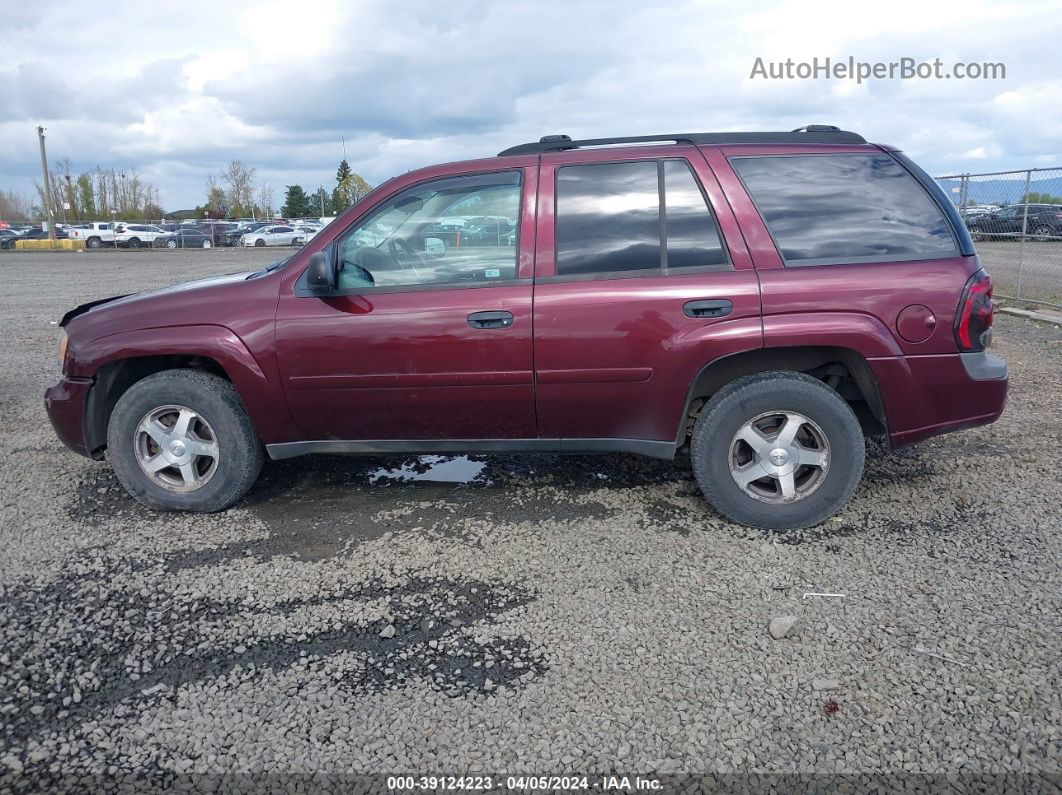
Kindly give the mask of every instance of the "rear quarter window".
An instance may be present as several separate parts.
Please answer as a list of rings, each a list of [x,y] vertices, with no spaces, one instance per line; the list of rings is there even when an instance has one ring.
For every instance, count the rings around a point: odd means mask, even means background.
[[[888,154],[799,155],[731,158],[732,164],[757,207],[786,265],[815,265],[943,258],[960,255],[952,228],[937,205],[909,173]]]

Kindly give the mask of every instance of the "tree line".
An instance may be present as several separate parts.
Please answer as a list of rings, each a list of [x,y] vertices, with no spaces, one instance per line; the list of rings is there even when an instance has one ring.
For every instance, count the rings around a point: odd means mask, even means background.
[[[329,191],[322,186],[309,194],[298,184],[286,186],[283,205],[277,208],[273,188],[256,182],[257,168],[240,160],[231,160],[221,173],[208,175],[205,184],[205,202],[191,210],[174,213],[170,217],[215,218],[270,217],[277,213],[293,218],[337,215],[373,189],[363,177],[353,172],[347,160],[339,162],[334,187]],[[70,158],[65,156],[56,162],[49,175],[53,215],[57,221],[70,223],[115,218],[129,220],[157,220],[164,217],[157,186],[145,180],[136,169],[97,168],[77,174]],[[37,202],[16,191],[0,190],[0,219],[11,221],[29,221],[46,217],[45,191],[40,183],[35,182]]]
[[[76,222],[116,217],[134,220],[160,218],[162,213],[158,187],[145,179],[135,168],[123,169],[97,167],[93,170],[77,173],[70,157],[62,157],[50,168],[48,177],[52,215],[57,221]],[[0,218],[7,220],[27,220],[47,217],[47,201],[44,186],[35,180],[36,204],[20,194],[8,191],[0,192]]]
[[[336,175],[336,185],[329,194],[322,186],[312,193],[307,193],[301,185],[296,184],[286,186],[284,201],[281,211],[282,216],[290,218],[325,217],[337,215],[371,191],[372,187],[363,177],[353,172],[347,160],[343,159],[339,164]]]

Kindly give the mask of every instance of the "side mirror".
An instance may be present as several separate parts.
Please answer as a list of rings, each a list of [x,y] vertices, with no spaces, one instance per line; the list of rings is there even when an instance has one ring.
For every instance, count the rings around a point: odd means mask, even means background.
[[[337,282],[336,275],[336,269],[332,258],[328,252],[322,251],[311,255],[307,272],[307,279],[306,284],[310,291],[316,294],[328,294],[335,290]]]

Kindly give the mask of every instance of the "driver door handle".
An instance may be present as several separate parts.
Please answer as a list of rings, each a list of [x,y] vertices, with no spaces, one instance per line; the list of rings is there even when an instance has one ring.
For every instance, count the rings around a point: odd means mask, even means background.
[[[507,328],[513,325],[514,321],[514,317],[511,312],[499,310],[500,311],[481,311],[470,314],[467,318],[468,324],[471,328],[480,329],[490,329]]]

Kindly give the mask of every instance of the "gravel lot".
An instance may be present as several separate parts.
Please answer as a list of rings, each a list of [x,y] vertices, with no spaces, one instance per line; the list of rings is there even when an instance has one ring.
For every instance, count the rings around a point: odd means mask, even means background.
[[[252,494],[231,511],[209,516],[150,513],[124,494],[108,467],[68,453],[55,439],[42,408],[42,391],[55,380],[56,319],[79,302],[265,263],[274,252],[250,249],[181,252],[3,253],[0,306],[0,670],[0,789],[93,789],[105,779],[142,787],[199,781],[189,774],[259,774],[258,783],[302,781],[282,774],[339,776],[313,783],[349,786],[355,773],[836,773],[895,776],[890,782],[939,789],[944,775],[1059,774],[1062,760],[1061,448],[1062,330],[1005,317],[998,319],[995,345],[1011,365],[1012,395],[1002,421],[893,454],[872,443],[863,484],[840,518],[814,530],[780,535],[748,531],[720,519],[700,500],[686,465],[631,457],[307,458],[268,465]],[[773,639],[767,624],[782,615],[797,617],[788,637]]]

